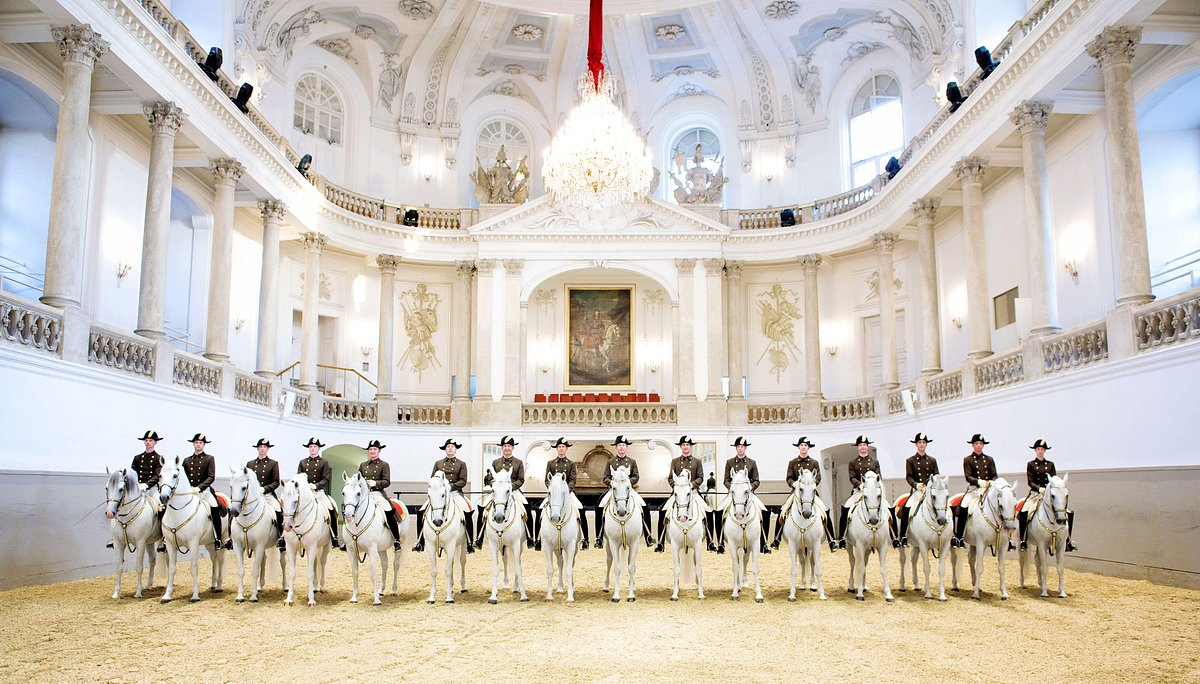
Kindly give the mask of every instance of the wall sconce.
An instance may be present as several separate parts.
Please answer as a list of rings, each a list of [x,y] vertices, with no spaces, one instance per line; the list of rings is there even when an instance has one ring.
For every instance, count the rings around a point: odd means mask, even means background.
[[[647,363],[647,369],[652,373],[656,373],[660,369],[660,365],[658,361],[655,361]]]
[[[825,347],[826,353],[831,357],[835,357],[839,348],[835,345],[830,345]]]
[[[132,267],[130,264],[120,262],[116,264],[116,273],[118,280],[118,287],[120,287],[123,281],[131,271]]]
[[[427,170],[424,174],[424,178],[427,183],[431,181],[433,173]]]
[[[540,360],[537,365],[539,371],[543,373],[548,373],[551,367],[550,361],[546,360]]]
[[[243,318],[234,319],[234,327],[235,331],[240,331],[245,324],[246,320]]]
[[[952,324],[958,329],[962,329],[963,323],[962,318],[956,315],[951,318]]]
[[[773,178],[773,174],[767,172],[766,176],[766,180],[769,184],[771,182]]]
[[[1064,267],[1067,272],[1075,283],[1078,284],[1079,280],[1079,269],[1076,260],[1072,259],[1064,263]]]
[[[364,358],[369,357],[374,350],[374,346],[364,345],[360,347],[360,352]]]

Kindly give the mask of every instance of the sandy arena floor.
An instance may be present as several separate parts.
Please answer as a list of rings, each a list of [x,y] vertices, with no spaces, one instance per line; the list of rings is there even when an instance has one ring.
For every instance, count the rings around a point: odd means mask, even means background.
[[[344,552],[331,557],[330,593],[318,595],[318,607],[305,606],[303,565],[297,579],[297,606],[285,607],[276,570],[259,604],[236,604],[235,562],[228,557],[224,593],[203,592],[200,603],[189,604],[191,585],[187,566],[180,566],[174,603],[161,606],[162,572],[147,599],[133,600],[133,573],[126,573],[123,600],[111,600],[113,576],[0,592],[0,681],[334,681],[380,679],[411,681],[537,681],[553,677],[569,681],[722,680],[778,681],[798,677],[819,681],[901,680],[919,672],[935,680],[1142,681],[1200,681],[1200,661],[1194,641],[1200,627],[1200,592],[1069,571],[1066,599],[1041,599],[1036,588],[1017,589],[1016,562],[1009,561],[1010,602],[999,602],[995,560],[985,570],[982,601],[969,601],[967,592],[949,593],[947,603],[925,600],[919,591],[898,592],[898,557],[889,555],[895,604],[882,601],[877,565],[869,569],[867,602],[857,602],[846,592],[847,554],[826,555],[826,602],[805,591],[794,604],[787,601],[789,563],[785,552],[762,557],[765,604],[755,604],[752,590],[737,603],[729,600],[731,570],[728,555],[705,555],[706,601],[681,588],[681,602],[670,603],[671,556],[643,550],[639,556],[637,602],[613,605],[603,593],[604,551],[582,551],[576,573],[576,603],[545,602],[544,555],[528,551],[523,562],[530,601],[524,605],[502,590],[499,605],[489,605],[490,559],[479,553],[468,557],[468,591],[453,604],[426,605],[429,578],[426,554],[408,554],[397,597],[386,596],[382,607],[349,603],[349,566]],[[201,559],[202,589],[208,585],[207,559]]]

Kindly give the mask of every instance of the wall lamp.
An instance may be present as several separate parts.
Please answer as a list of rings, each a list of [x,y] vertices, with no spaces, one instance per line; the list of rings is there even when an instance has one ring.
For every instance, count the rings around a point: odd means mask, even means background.
[[[826,353],[831,357],[835,357],[839,348],[835,345],[825,346]]]
[[[957,329],[961,329],[963,325],[963,321],[961,317],[956,315],[951,318],[951,322]]]
[[[1077,285],[1079,281],[1079,270],[1077,262],[1073,259],[1064,263],[1064,268]]]
[[[131,264],[120,262],[116,264],[116,273],[118,280],[118,286],[119,288],[124,279],[128,276],[132,269]]]

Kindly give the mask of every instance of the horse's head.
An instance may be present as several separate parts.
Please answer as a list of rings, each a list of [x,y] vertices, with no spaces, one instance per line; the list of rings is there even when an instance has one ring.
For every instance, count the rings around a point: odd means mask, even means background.
[[[127,494],[138,491],[138,484],[134,473],[125,468],[109,472],[106,487],[106,518],[111,519],[115,517],[120,506]]]
[[[282,482],[276,491],[280,500],[282,510],[284,517],[284,524],[285,530],[290,529],[294,518],[298,512],[299,504],[299,494],[301,486],[307,488],[307,479],[302,472],[296,480],[287,480]],[[304,481],[299,481],[299,477],[304,477]]]
[[[612,496],[611,497],[615,504],[617,514],[621,516],[627,515],[629,511],[630,495],[632,488],[630,477],[630,468],[627,466],[620,466],[611,470],[611,476],[610,487]]]
[[[343,514],[347,522],[353,518],[357,510],[365,501],[369,493],[366,481],[358,471],[352,476],[348,475],[343,471],[344,484],[342,492],[343,504]]]
[[[186,486],[190,490],[190,483],[188,483],[186,474],[183,470],[180,459],[177,455],[173,462],[168,462],[164,464],[160,477],[160,488],[159,499],[165,505],[170,499],[180,488]]]
[[[932,475],[926,486],[926,495],[930,500],[938,525],[945,525],[947,521],[947,514],[950,495],[948,481],[949,483],[949,475]]]
[[[808,519],[812,517],[813,513],[817,486],[814,474],[811,470],[806,469],[802,469],[799,477],[794,484],[796,498],[801,507],[801,514],[804,519]]]
[[[492,495],[493,519],[497,524],[502,523],[507,519],[512,490],[511,469],[503,469],[494,473],[492,484]]]
[[[745,470],[738,470],[733,475],[729,490],[734,519],[742,523],[750,514],[750,503],[751,487],[748,475]]]
[[[551,478],[547,488],[547,495],[546,504],[549,510],[549,516],[551,521],[556,524],[560,523],[564,517],[564,511],[570,491],[564,475],[560,473],[554,473]]]
[[[1006,529],[1011,531],[1017,528],[1016,511],[1016,496],[1013,490],[1013,486],[1003,478],[998,478],[992,482],[992,488],[995,492],[995,502]]]
[[[428,509],[430,521],[434,526],[439,527],[443,525],[447,517],[447,510],[449,502],[450,490],[449,484],[442,471],[438,471],[429,479],[428,490]]]
[[[231,487],[230,510],[231,515],[236,516],[240,515],[241,510],[247,502],[256,500],[261,497],[261,490],[256,473],[248,468],[244,467],[240,469],[231,468]]]
[[[1060,477],[1054,476],[1050,477],[1045,489],[1045,497],[1049,502],[1053,510],[1055,522],[1062,525],[1068,521],[1068,515],[1067,511],[1068,501],[1067,475]]]
[[[863,477],[862,486],[861,484],[864,500],[864,504],[867,510],[868,521],[870,525],[877,525],[880,521],[882,514],[882,507],[883,489],[878,477],[874,471],[868,471]]]

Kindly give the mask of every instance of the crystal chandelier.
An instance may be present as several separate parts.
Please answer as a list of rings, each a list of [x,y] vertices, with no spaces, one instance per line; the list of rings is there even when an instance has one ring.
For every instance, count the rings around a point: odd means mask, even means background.
[[[602,0],[591,0],[589,22],[588,71],[580,77],[579,86],[581,101],[556,133],[544,157],[544,182],[555,204],[573,209],[609,211],[631,204],[649,192],[653,174],[653,166],[649,151],[639,133],[612,101],[613,85],[605,77],[602,61]]]

